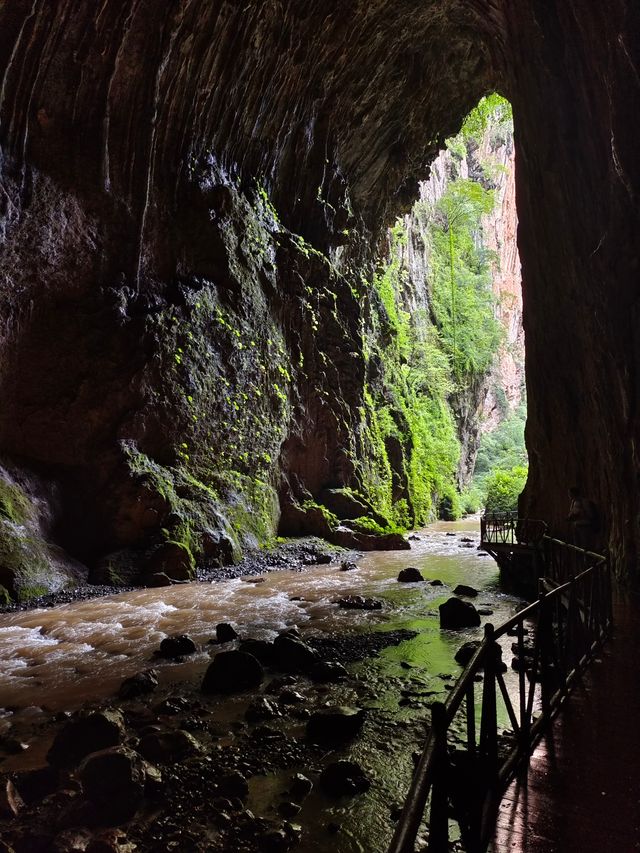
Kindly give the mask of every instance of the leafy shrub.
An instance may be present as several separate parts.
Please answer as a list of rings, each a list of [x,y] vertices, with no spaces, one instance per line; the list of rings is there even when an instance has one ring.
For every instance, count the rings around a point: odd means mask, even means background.
[[[527,477],[527,467],[516,466],[506,470],[496,470],[488,481],[485,507],[487,512],[513,512],[518,510],[518,499],[525,485]]]
[[[482,491],[476,487],[472,486],[461,494],[460,498],[462,513],[464,515],[477,514],[483,505],[484,501],[484,495]]]

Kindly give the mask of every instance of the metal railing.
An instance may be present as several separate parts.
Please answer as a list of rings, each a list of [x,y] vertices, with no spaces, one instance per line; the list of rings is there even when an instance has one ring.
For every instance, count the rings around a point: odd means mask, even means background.
[[[607,558],[545,536],[544,548],[558,564],[562,562],[570,568],[582,564],[580,573],[540,597],[496,629],[487,623],[484,639],[445,702],[432,705],[431,729],[418,764],[388,853],[412,853],[425,816],[429,853],[444,853],[449,850],[449,812],[459,824],[462,847],[471,853],[484,852],[491,838],[500,797],[521,762],[530,755],[544,726],[554,717],[575,680],[607,636],[612,626],[611,582]],[[517,682],[513,700],[507,688],[501,645],[508,638],[513,637],[512,650],[515,655]],[[508,733],[499,733],[499,708],[512,727]],[[462,733],[463,750],[452,751],[451,742]],[[482,686],[476,687],[476,676],[483,674]]]
[[[481,517],[481,540],[482,544],[509,545],[538,545],[547,532],[547,526],[544,521],[535,519],[519,518],[517,512],[512,513],[487,513]]]

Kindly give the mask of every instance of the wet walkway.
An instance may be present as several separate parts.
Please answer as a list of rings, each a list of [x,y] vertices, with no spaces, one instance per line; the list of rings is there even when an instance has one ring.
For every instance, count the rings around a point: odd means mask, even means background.
[[[510,785],[500,806],[495,837],[489,850],[493,853],[628,853],[640,850],[640,597],[617,601],[614,609],[615,635],[572,694],[550,731],[535,750],[528,768]]]

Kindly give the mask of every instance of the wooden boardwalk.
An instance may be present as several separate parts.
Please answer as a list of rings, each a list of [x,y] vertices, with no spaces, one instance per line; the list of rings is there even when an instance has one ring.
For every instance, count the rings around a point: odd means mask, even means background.
[[[614,618],[615,632],[600,656],[600,661],[593,664],[569,698],[549,732],[534,751],[528,768],[510,785],[500,806],[495,837],[489,849],[490,853],[630,853],[640,850],[640,596],[615,601]]]

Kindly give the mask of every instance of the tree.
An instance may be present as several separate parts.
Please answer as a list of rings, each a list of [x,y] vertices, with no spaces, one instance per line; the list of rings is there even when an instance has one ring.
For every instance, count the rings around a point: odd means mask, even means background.
[[[518,499],[526,483],[527,475],[527,468],[516,466],[508,470],[497,470],[489,480],[485,505],[486,512],[516,512],[518,507]]]

